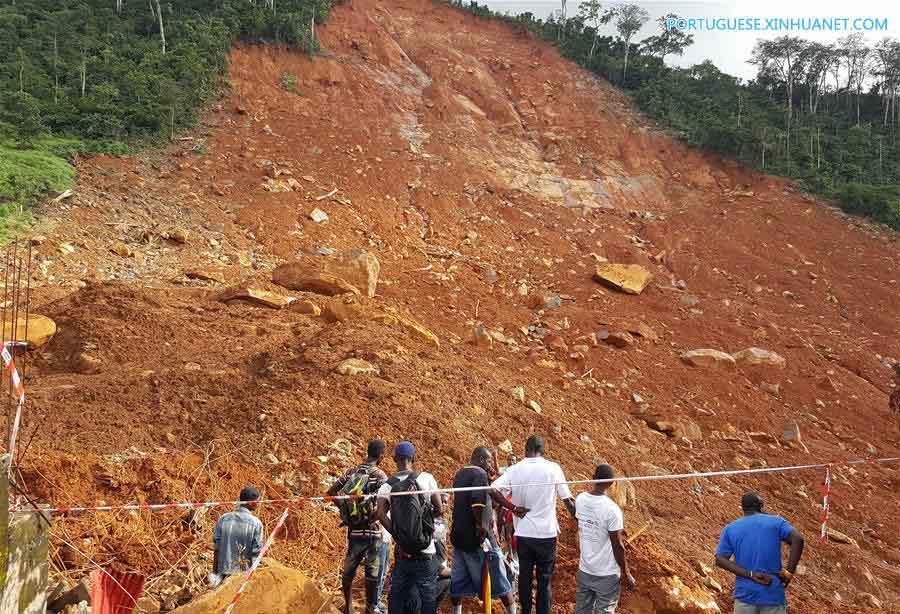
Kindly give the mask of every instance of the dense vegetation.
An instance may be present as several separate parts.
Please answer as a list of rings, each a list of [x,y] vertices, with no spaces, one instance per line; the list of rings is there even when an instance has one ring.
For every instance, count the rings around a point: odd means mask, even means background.
[[[0,0],[0,149],[0,236],[27,213],[27,205],[46,191],[63,189],[74,175],[65,160],[77,152],[124,151],[135,144],[171,137],[177,130],[194,122],[203,103],[220,91],[227,66],[227,53],[235,40],[262,41],[296,46],[311,52],[318,50],[314,27],[328,16],[332,0],[277,0],[211,0]]]
[[[635,43],[632,38],[648,18],[637,5],[621,5],[605,11],[596,0],[581,3],[578,16],[568,17],[559,11],[547,20],[536,19],[532,14],[502,15],[472,1],[456,5],[480,15],[502,19],[554,43],[564,55],[632,93],[639,107],[691,145],[706,148],[766,172],[796,179],[805,189],[837,200],[845,210],[900,228],[900,65],[900,42],[888,38],[871,45],[858,34],[850,35],[829,46],[789,36],[758,43],[751,60],[758,68],[757,78],[747,83],[720,71],[708,61],[684,70],[664,65],[666,55],[680,54],[693,40],[678,30],[667,30],[661,19],[659,34]],[[619,36],[600,35],[603,24],[614,23]]]

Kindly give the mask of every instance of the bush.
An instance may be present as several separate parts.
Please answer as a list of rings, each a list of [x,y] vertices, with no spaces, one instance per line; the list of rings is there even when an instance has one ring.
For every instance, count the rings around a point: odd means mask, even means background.
[[[836,190],[835,196],[843,210],[856,215],[865,216],[900,230],[900,186],[876,186],[858,183],[848,183]]]

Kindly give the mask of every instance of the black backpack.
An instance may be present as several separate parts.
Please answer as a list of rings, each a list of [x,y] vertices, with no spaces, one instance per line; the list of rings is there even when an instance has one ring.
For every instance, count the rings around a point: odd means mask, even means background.
[[[434,533],[434,522],[430,497],[422,494],[407,495],[399,493],[413,492],[420,489],[417,480],[419,473],[411,473],[405,481],[395,475],[387,483],[391,486],[391,499],[390,512],[393,537],[402,551],[407,554],[412,555],[420,554],[431,545]]]
[[[353,529],[365,529],[370,527],[374,518],[375,500],[374,495],[363,498],[357,498],[363,495],[372,495],[370,481],[370,476],[373,466],[366,464],[362,464],[355,469],[353,473],[349,476],[340,491],[339,495],[352,496],[356,498],[342,499],[337,502],[343,525]]]

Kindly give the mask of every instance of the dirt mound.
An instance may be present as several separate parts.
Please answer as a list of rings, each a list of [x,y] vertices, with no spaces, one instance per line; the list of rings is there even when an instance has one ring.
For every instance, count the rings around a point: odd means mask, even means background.
[[[781,182],[676,144],[632,111],[624,95],[561,59],[552,48],[504,27],[426,0],[358,0],[337,7],[321,34],[326,55],[313,58],[274,47],[242,47],[232,53],[229,93],[188,141],[132,158],[84,160],[75,197],[47,207],[35,256],[34,309],[57,322],[57,335],[28,362],[21,470],[32,495],[55,504],[229,500],[247,482],[273,495],[318,494],[359,456],[368,437],[415,440],[422,465],[446,485],[474,446],[511,441],[519,456],[526,436],[538,431],[571,478],[587,478],[601,459],[630,475],[786,465],[898,454],[897,428],[887,412],[892,360],[900,356],[900,243],[896,234],[846,217]],[[625,516],[630,533],[651,524],[632,545],[640,591],[622,598],[622,612],[680,611],[667,594],[730,608],[727,575],[698,566],[710,560],[721,526],[737,516],[739,496],[748,488],[761,489],[771,510],[786,516],[809,537],[804,569],[792,586],[792,612],[810,614],[864,602],[866,593],[892,605],[900,598],[900,540],[895,511],[900,485],[896,466],[835,467],[831,523],[859,545],[817,544],[823,475],[813,472],[635,484]],[[217,507],[198,519],[189,514],[104,514],[59,518],[67,539],[90,557],[150,575],[150,593],[202,586]],[[328,507],[305,505],[292,512],[273,554],[337,592],[342,532]],[[374,293],[328,297],[271,283],[275,267],[347,254],[362,249],[379,263]],[[578,554],[573,524],[565,522],[555,589],[561,611],[572,607]],[[778,355],[778,364],[735,364],[724,370],[686,364],[683,354],[703,348],[729,356],[751,347]],[[653,278],[638,296],[593,281],[599,263],[640,264]],[[278,293],[287,306],[277,309],[246,300],[220,301],[224,290],[239,287]],[[56,570],[74,574],[90,566],[81,554],[54,543]],[[363,373],[335,368],[350,358],[373,365]],[[284,72],[296,76],[301,94],[281,87]],[[270,529],[280,510],[263,508],[261,516]]]
[[[331,597],[325,594],[305,575],[299,571],[288,568],[265,558],[262,565],[257,571],[234,609],[235,614],[258,612],[265,612],[269,614],[335,614],[340,611],[333,606]],[[225,580],[219,587],[186,605],[174,610],[174,614],[219,614],[227,608],[245,579],[245,575],[236,575]]]

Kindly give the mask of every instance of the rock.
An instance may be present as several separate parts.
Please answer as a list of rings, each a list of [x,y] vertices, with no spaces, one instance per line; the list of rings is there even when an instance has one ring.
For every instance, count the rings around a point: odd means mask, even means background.
[[[380,263],[374,255],[360,248],[346,253],[340,253],[332,257],[309,257],[297,262],[282,265],[273,270],[272,281],[277,284],[293,290],[304,290],[332,296],[346,293],[363,294],[371,298],[375,296],[380,268]]]
[[[777,437],[769,433],[765,432],[747,432],[747,435],[750,439],[759,443],[772,444],[777,445],[778,441]]]
[[[857,601],[864,606],[870,608],[874,609],[877,611],[883,611],[883,605],[881,601],[876,597],[870,593],[863,592],[857,595]]]
[[[819,380],[818,385],[819,388],[830,392],[837,392],[837,386],[834,380],[830,376],[826,376]]]
[[[628,332],[651,341],[658,341],[660,338],[654,329],[645,323],[639,322],[628,324],[625,328]]]
[[[784,368],[786,364],[785,358],[774,352],[756,347],[751,347],[732,354],[732,357],[736,363],[744,365],[759,366],[771,366],[779,368]]]
[[[612,483],[607,492],[608,496],[615,501],[618,506],[622,509],[633,509],[637,508],[637,499],[636,490],[633,482],[629,481],[616,481]]]
[[[135,614],[159,614],[161,611],[161,603],[152,597],[145,595],[137,600],[134,610]]]
[[[294,301],[293,297],[289,297],[265,290],[249,287],[238,287],[228,289],[220,295],[219,300],[223,302],[239,301],[253,303],[276,309],[280,309],[287,306]]]
[[[697,349],[683,353],[681,356],[682,361],[694,367],[713,368],[733,368],[736,364],[735,360],[730,354],[714,349]]]
[[[696,564],[698,572],[703,576],[711,575],[714,571],[712,567],[705,563],[701,561],[697,561]]]
[[[471,340],[474,345],[481,347],[491,347],[493,344],[493,337],[488,332],[486,326],[482,323],[478,323],[473,327],[472,334],[472,338]]]
[[[27,327],[25,315],[17,317],[14,334],[16,340],[26,342],[29,349],[38,349],[47,344],[57,331],[56,323],[48,317],[32,313],[27,316]],[[7,318],[3,320],[3,339],[9,340],[13,338],[12,321],[7,313]]]
[[[319,316],[322,312],[321,308],[310,300],[295,300],[290,303],[289,310],[292,311],[307,315],[315,316]]]
[[[116,241],[109,248],[111,252],[123,258],[127,258],[133,255],[132,251],[127,245],[120,241]]]
[[[518,386],[510,389],[509,394],[516,400],[520,403],[524,405],[526,401],[526,394],[524,386]]]
[[[85,352],[81,352],[76,357],[74,361],[75,370],[79,373],[84,374],[95,374],[100,372],[102,368],[102,362],[100,359]]]
[[[341,300],[332,300],[325,305],[323,312],[325,319],[330,322],[344,322],[361,320],[370,318],[371,314],[366,310],[365,306],[352,300],[347,301]]]
[[[507,439],[505,440],[497,446],[497,450],[507,455],[511,455],[513,453],[513,449],[511,441]]]
[[[271,464],[273,465],[277,465],[281,462],[275,454],[270,452],[266,456],[267,461]]]
[[[659,581],[663,585],[660,597],[665,600],[652,611],[671,612],[722,612],[713,596],[701,588],[689,588],[677,575],[667,575]]]
[[[640,265],[631,265],[607,263],[598,264],[594,277],[595,280],[626,293],[637,295],[643,291],[652,279],[652,273]]]
[[[666,420],[651,416],[640,416],[647,424],[651,428],[676,439],[685,438],[692,441],[701,441],[703,437],[701,428],[694,422],[685,418],[677,420]]]
[[[380,369],[376,366],[362,359],[350,358],[341,362],[335,369],[339,374],[351,376],[362,375],[376,375],[380,374]]]
[[[329,220],[329,216],[325,212],[318,208],[314,208],[312,212],[310,212],[309,217],[313,222],[317,223],[321,223],[325,222]]]
[[[223,269],[213,268],[204,268],[202,269],[194,269],[186,271],[185,275],[188,279],[192,279],[206,281],[210,281],[218,283],[225,283],[225,275]]]
[[[831,541],[839,543],[851,545],[860,548],[856,540],[843,533],[832,528],[828,526],[827,531],[827,538]]]
[[[542,409],[540,405],[535,401],[533,400],[529,400],[528,403],[528,407],[534,411],[535,413],[540,414],[542,413]]]
[[[776,397],[780,396],[780,384],[771,384],[773,383],[762,382],[760,385],[760,389]]]
[[[190,231],[181,227],[170,232],[168,236],[169,239],[178,243],[183,244],[188,243],[190,236]]]
[[[420,339],[436,348],[440,348],[440,342],[437,335],[409,317],[402,316],[394,308],[387,308],[385,312],[374,314],[371,319],[377,322],[388,325],[401,327],[409,334]]]
[[[703,581],[704,586],[716,592],[721,592],[723,589],[721,584],[714,578],[710,576],[706,576]]]
[[[623,331],[617,331],[613,332],[607,331],[601,331],[598,335],[599,339],[608,344],[621,349],[631,346],[635,343],[635,339],[630,333]]]
[[[693,295],[685,295],[680,298],[680,302],[682,306],[689,307],[695,307],[699,302],[699,298]]]
[[[568,347],[565,341],[561,336],[554,334],[549,334],[544,337],[544,342],[547,348],[555,352],[568,353]]]

